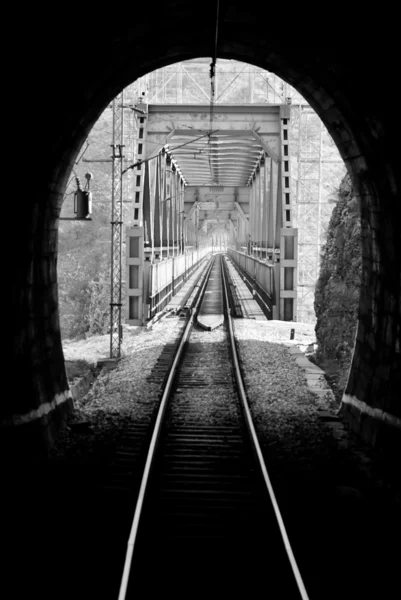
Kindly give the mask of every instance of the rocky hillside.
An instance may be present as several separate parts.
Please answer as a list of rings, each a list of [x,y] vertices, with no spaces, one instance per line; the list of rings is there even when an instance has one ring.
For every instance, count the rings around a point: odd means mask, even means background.
[[[318,346],[316,359],[318,364],[327,372],[339,401],[346,384],[355,337],[361,275],[361,237],[360,214],[358,202],[353,193],[350,177],[346,175],[341,182],[337,204],[333,210],[327,234],[327,241],[322,254],[320,275],[316,288],[314,305],[317,319],[315,328]]]
[[[110,217],[109,212],[104,206],[94,206],[91,222],[62,222],[59,232],[58,280],[59,286],[60,324],[63,338],[77,338],[83,337],[88,333],[94,333],[101,334],[106,332],[108,324],[110,284]]]

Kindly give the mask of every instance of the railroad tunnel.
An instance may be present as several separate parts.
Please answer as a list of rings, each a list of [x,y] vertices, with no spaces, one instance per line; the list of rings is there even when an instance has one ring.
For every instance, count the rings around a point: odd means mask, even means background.
[[[357,333],[351,369],[342,402],[342,413],[366,441],[376,446],[399,440],[401,427],[400,378],[400,305],[401,239],[399,234],[400,210],[399,129],[393,100],[382,86],[372,84],[372,73],[381,72],[381,81],[390,81],[397,71],[398,32],[389,12],[358,12],[357,7],[333,14],[318,25],[307,25],[305,15],[287,7],[269,6],[267,22],[261,3],[224,0],[219,3],[218,42],[216,47],[216,2],[206,1],[196,10],[192,2],[167,2],[127,8],[101,15],[81,7],[78,14],[81,28],[77,37],[76,13],[67,11],[49,27],[46,15],[27,9],[16,36],[23,51],[23,65],[14,73],[16,102],[21,102],[18,139],[30,140],[29,158],[24,161],[24,179],[30,185],[18,213],[18,239],[13,248],[12,302],[13,346],[12,358],[13,391],[4,397],[1,406],[2,439],[29,447],[35,443],[51,444],[71,407],[61,342],[58,311],[57,266],[58,220],[66,185],[80,148],[104,108],[128,84],[148,72],[180,60],[212,55],[240,60],[273,72],[298,90],[318,114],[334,140],[352,178],[360,204],[362,219],[363,269]],[[386,32],[386,44],[373,44],[371,39],[379,29]],[[344,28],[350,37],[344,41]]]

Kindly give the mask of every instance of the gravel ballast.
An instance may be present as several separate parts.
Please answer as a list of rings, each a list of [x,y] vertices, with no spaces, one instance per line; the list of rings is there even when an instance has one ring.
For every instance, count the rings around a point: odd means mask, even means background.
[[[297,347],[304,349],[313,344],[314,336],[310,326],[300,324],[239,319],[234,323],[238,349],[251,409],[269,472],[298,562],[311,598],[323,600],[369,598],[392,599],[398,566],[392,546],[397,547],[400,535],[400,482],[394,466],[389,459],[368,448],[343,426],[343,434],[338,435],[337,405],[330,401],[330,394],[317,396],[309,388],[304,372],[290,351]],[[139,424],[149,426],[160,392],[160,384],[150,378],[166,343],[172,343],[182,329],[183,321],[173,316],[155,324],[152,328],[125,339],[125,355],[114,369],[102,370],[88,394],[76,401],[76,410],[46,462],[33,460],[23,469],[17,468],[19,487],[15,486],[16,502],[26,504],[29,497],[34,518],[24,522],[25,552],[34,556],[37,538],[44,535],[52,539],[54,551],[47,559],[52,578],[59,582],[68,570],[68,597],[115,597],[114,587],[106,593],[98,572],[113,567],[118,580],[123,562],[125,540],[120,549],[113,537],[122,526],[129,532],[133,509],[124,496],[101,496],[98,486],[121,450],[122,433],[128,427]],[[40,570],[33,574],[32,587],[39,586]],[[50,597],[63,597],[59,590],[53,590],[49,583]],[[291,327],[295,327],[295,340],[289,341]],[[216,342],[220,332],[210,332]],[[266,564],[266,586],[270,567]]]
[[[156,323],[150,328],[144,330],[124,344],[125,356],[111,369],[104,368],[87,394],[75,402],[75,411],[70,420],[67,428],[60,436],[56,445],[51,454],[52,458],[61,458],[66,455],[84,455],[86,460],[97,461],[96,447],[99,447],[99,442],[108,444],[115,451],[120,435],[120,429],[124,428],[129,421],[149,424],[160,394],[160,384],[148,380],[166,343],[170,343],[180,335],[184,322],[177,317],[172,317]],[[75,423],[87,423],[84,445],[81,437],[76,435]]]
[[[341,422],[337,415],[337,404],[332,393],[315,395],[309,388],[304,370],[296,363],[296,356],[291,352],[295,344],[302,347],[309,334],[305,331],[305,339],[291,342],[283,330],[293,325],[299,332],[301,324],[266,324],[237,319],[235,326],[237,346],[252,414],[270,475],[297,559],[312,598],[393,598],[396,582],[396,563],[391,548],[400,532],[400,480],[386,459],[365,446]],[[358,577],[358,570],[371,573],[369,579]],[[280,337],[288,340],[277,343]]]

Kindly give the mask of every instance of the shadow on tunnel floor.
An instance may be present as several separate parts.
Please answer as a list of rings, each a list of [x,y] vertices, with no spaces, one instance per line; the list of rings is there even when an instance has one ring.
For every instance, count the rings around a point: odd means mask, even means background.
[[[5,534],[2,538],[3,554],[6,559],[5,577],[11,577],[7,588],[13,591],[9,598],[35,597],[56,599],[67,598],[117,598],[133,511],[132,497],[125,493],[107,493],[95,484],[100,474],[99,468],[41,460],[22,463],[12,462],[3,472]],[[379,497],[362,500],[349,489],[335,494],[328,478],[318,487],[309,486],[308,493],[299,493],[295,503],[282,503],[282,510],[298,561],[311,599],[336,600],[380,598],[384,600],[395,598],[399,564],[394,544],[401,534],[399,515],[385,505]],[[264,572],[262,559],[254,569],[247,563],[247,576],[257,577],[267,594],[269,565]],[[291,482],[282,480],[280,496],[293,499],[297,489],[301,490],[302,478],[297,482],[295,477]],[[222,559],[225,571],[232,578],[242,561],[231,564]],[[137,590],[156,572],[157,564],[150,564]],[[177,576],[184,577],[170,552],[167,563]],[[203,564],[199,561],[199,572],[204,585],[208,577]],[[209,597],[215,597],[211,589]]]

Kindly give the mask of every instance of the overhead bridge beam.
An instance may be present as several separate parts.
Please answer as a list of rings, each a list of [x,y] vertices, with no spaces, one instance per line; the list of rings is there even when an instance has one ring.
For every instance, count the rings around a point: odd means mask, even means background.
[[[217,162],[225,162],[233,165],[238,164],[250,163],[254,164],[258,157],[252,157],[248,158],[244,157],[242,158],[238,156],[236,157],[229,157],[224,154],[219,155],[203,156],[200,158],[193,158],[187,155],[182,159],[180,159],[180,164],[187,164],[185,163],[195,164],[198,166],[209,163],[210,161]]]
[[[227,137],[225,138],[236,137],[247,137],[252,140],[253,129],[232,129],[230,124],[225,125],[220,123],[217,126],[220,128],[211,135],[212,139],[217,133],[221,137]],[[207,135],[209,130],[205,129],[191,129],[190,131],[187,129],[174,128],[174,136],[185,138],[197,137],[203,135]],[[157,131],[150,126],[149,131],[152,133],[164,133],[165,130]]]

